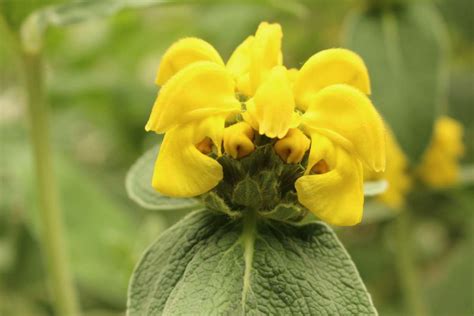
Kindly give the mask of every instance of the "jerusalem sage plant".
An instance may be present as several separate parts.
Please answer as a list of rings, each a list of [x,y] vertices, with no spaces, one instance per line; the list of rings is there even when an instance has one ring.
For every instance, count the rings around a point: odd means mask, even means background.
[[[127,180],[128,191],[134,199],[153,208],[198,208],[161,235],[145,253],[135,269],[129,289],[128,315],[237,314],[375,315],[376,311],[351,259],[328,225],[308,218],[314,216],[331,225],[345,226],[358,224],[362,217],[364,197],[364,171],[382,172],[385,167],[385,129],[381,118],[367,96],[370,92],[369,76],[364,63],[358,55],[345,49],[328,49],[314,55],[298,70],[285,68],[282,64],[281,42],[282,34],[280,25],[262,22],[253,36],[249,36],[234,52],[226,64],[210,44],[198,38],[185,38],[172,45],[162,58],[156,81],[161,88],[145,130],[165,133],[153,171],[148,163],[154,150],[138,161]],[[151,185],[157,192],[151,192],[149,183],[145,184],[139,180],[152,176]]]

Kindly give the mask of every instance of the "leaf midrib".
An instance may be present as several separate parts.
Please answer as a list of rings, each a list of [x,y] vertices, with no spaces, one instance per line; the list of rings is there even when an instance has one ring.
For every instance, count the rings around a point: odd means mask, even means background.
[[[251,272],[253,263],[254,249],[255,242],[257,231],[257,218],[256,211],[251,210],[244,216],[243,220],[243,224],[242,235],[240,239],[243,246],[243,252],[245,265],[243,279],[243,284],[241,298],[242,315],[245,315],[245,305],[247,298],[248,293],[251,289]]]

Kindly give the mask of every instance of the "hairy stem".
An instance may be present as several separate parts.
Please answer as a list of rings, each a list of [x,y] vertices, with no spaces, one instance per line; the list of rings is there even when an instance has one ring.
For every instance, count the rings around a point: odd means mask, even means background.
[[[79,314],[76,294],[71,275],[66,252],[62,222],[62,215],[59,203],[58,191],[54,175],[49,130],[49,111],[44,97],[42,63],[39,54],[24,53],[23,57],[28,103],[31,138],[37,177],[37,184],[39,196],[39,206],[41,226],[41,240],[48,271],[56,315],[74,316]]]
[[[412,246],[411,236],[410,213],[406,210],[401,212],[395,221],[395,226],[397,246],[397,253],[396,258],[400,285],[404,296],[405,304],[409,314],[415,316],[423,316],[427,315],[427,310],[422,295],[421,295],[415,259]]]

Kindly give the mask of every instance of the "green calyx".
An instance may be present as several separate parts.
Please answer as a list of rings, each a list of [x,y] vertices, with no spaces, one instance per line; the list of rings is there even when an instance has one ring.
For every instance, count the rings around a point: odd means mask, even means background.
[[[297,178],[303,175],[305,159],[299,164],[288,164],[282,161],[273,148],[273,143],[267,139],[262,139],[260,144],[253,153],[240,159],[234,159],[226,154],[216,159],[223,166],[224,178],[213,190],[201,196],[202,201],[208,210],[225,213],[234,219],[244,216],[246,212],[256,212],[260,217],[283,221],[299,221],[307,214],[307,210],[298,202],[294,184]]]

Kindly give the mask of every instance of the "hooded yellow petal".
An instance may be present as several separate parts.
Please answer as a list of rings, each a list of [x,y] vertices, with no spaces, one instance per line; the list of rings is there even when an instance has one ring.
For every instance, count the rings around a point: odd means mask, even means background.
[[[385,168],[385,130],[383,122],[380,116],[368,98],[359,90],[351,86],[343,84],[337,84],[325,88],[319,91],[313,98],[307,111],[302,117],[302,123],[304,128],[308,130],[308,135],[313,130],[330,138],[344,147],[348,150],[356,153],[363,162],[371,169],[375,171],[383,171]]]
[[[202,194],[210,190],[217,185],[223,177],[223,173],[222,166],[214,159],[202,153],[196,146],[208,137],[211,138],[216,146],[220,146],[224,129],[225,119],[222,117],[214,117],[198,122],[193,122],[173,128],[166,133],[156,161],[152,182],[152,186],[161,193],[169,196],[182,197],[190,197]]]
[[[224,146],[225,152],[235,159],[243,157],[249,154],[254,151],[255,147],[253,141],[254,135],[254,131],[248,123],[244,122],[239,122],[226,128],[224,132]]]
[[[276,137],[281,138],[285,136],[292,125],[294,109],[294,100],[287,74],[286,68],[282,66],[276,66],[271,72],[266,80],[258,89],[253,99],[255,106],[251,105],[248,109],[250,114],[253,115],[258,124],[258,132],[272,138]]]
[[[275,151],[283,161],[289,164],[293,164],[301,162],[305,154],[310,147],[310,140],[304,135],[302,131],[296,128],[291,128],[287,134],[284,138],[277,141],[274,146]]]
[[[421,161],[420,165],[417,169],[418,174],[423,182],[431,187],[438,188],[447,187],[458,183],[460,170],[459,162],[464,152],[464,145],[462,140],[463,132],[463,128],[461,124],[453,119],[445,116],[438,119],[435,124],[434,131],[431,142],[424,154]]]
[[[248,96],[253,96],[258,87],[264,80],[272,68],[282,64],[281,41],[283,35],[280,24],[270,24],[266,22],[262,22],[257,29],[255,36],[250,36],[241,44],[240,44],[232,54],[226,66],[229,71],[235,78],[236,82],[237,91],[242,94]]]
[[[363,170],[360,161],[343,148],[333,143],[327,138],[317,133],[312,133],[311,136],[312,141],[307,171],[305,175],[296,180],[295,185],[299,202],[320,218],[326,222],[333,225],[346,226],[354,225],[360,222],[362,218],[364,197],[363,192]],[[314,174],[310,174],[312,169]]]
[[[250,79],[249,74],[250,68],[251,50],[254,39],[254,36],[249,36],[246,40],[238,46],[232,54],[228,61],[226,66],[228,70],[232,75],[235,79],[236,83],[236,90],[244,95],[251,95]]]
[[[249,72],[250,66],[251,47],[254,40],[254,36],[249,36],[237,47],[230,57],[226,65],[227,68],[232,75],[237,78]]]
[[[256,91],[258,87],[264,80],[273,67],[283,64],[282,63],[281,43],[283,35],[281,27],[278,23],[270,24],[266,22],[261,22],[257,30],[251,49],[250,71],[249,73],[252,92]]]
[[[166,51],[161,60],[155,82],[159,85],[163,85],[176,73],[190,64],[200,61],[207,61],[216,63],[220,65],[224,65],[224,63],[218,52],[214,48],[214,47],[205,41],[197,38],[184,38],[175,43]]]
[[[349,50],[340,48],[334,48],[321,51],[309,58],[298,73],[294,88],[297,106],[302,110],[306,110],[310,104],[312,98],[318,91],[328,86],[335,84],[348,84],[358,89],[366,94],[370,94],[370,83],[367,69],[362,59],[355,53]]]
[[[298,77],[298,69],[294,68],[289,68],[287,72],[287,76],[292,86],[293,86],[296,81],[296,80]]]
[[[227,115],[240,112],[241,106],[239,101],[235,98],[234,89],[234,81],[224,66],[209,62],[196,62],[183,69],[171,78],[161,89],[153,107],[152,112],[145,128],[147,131],[152,130],[159,133],[164,132],[178,125],[185,124],[192,121],[199,121],[210,116],[217,116]]]

